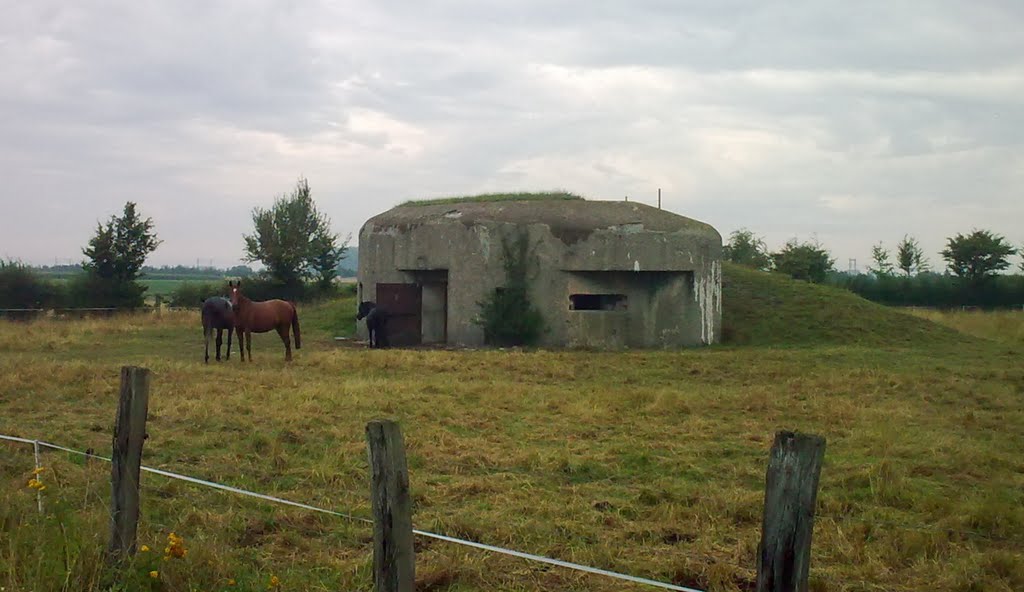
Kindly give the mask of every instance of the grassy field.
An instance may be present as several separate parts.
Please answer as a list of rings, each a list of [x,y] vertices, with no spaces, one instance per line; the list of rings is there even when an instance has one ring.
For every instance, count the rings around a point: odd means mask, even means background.
[[[145,294],[146,298],[151,301],[155,295],[168,296],[182,284],[186,282],[199,283],[213,282],[217,280],[210,278],[186,278],[176,279],[152,279],[144,278],[138,281],[148,288]],[[68,282],[68,277],[64,276],[57,276],[53,277],[49,274],[45,276],[50,281],[60,283]]]
[[[1024,590],[1024,348],[1018,338],[1024,316],[1012,313],[991,324],[954,315],[922,318],[866,302],[846,293],[727,266],[724,295],[726,333],[731,345],[677,352],[367,350],[335,343],[332,336],[352,331],[351,300],[301,309],[304,347],[289,366],[275,335],[254,336],[255,363],[202,364],[202,342],[196,314],[0,325],[0,433],[43,439],[80,449],[109,450],[121,364],[151,367],[154,374],[145,464],[363,516],[370,515],[363,426],[378,416],[398,419],[406,437],[417,528],[705,589],[728,591],[752,589],[768,448],[777,429],[798,429],[827,437],[810,573],[813,590]],[[266,590],[273,575],[283,590],[370,590],[370,530],[365,525],[225,494],[145,474],[140,542],[150,547],[120,579],[124,590]],[[9,591],[100,590],[106,581],[100,558],[106,539],[109,465],[50,452],[44,454],[45,516],[36,512],[34,491],[26,487],[33,465],[31,447],[0,443],[0,586]],[[641,590],[650,589],[427,540],[416,540],[419,590]],[[182,536],[189,551],[184,558],[161,559],[169,532]]]
[[[166,303],[168,297],[184,284],[205,285],[217,284],[226,285],[227,280],[218,280],[214,278],[199,276],[190,277],[186,276],[181,278],[159,278],[155,279],[145,278],[140,279],[139,283],[147,287],[145,294],[145,299],[148,304],[152,304],[155,296],[159,295],[163,297]],[[341,278],[340,281],[347,284],[356,282],[356,278]],[[68,278],[58,278],[50,280],[57,282],[66,282]]]
[[[147,287],[146,296],[149,300],[158,295],[165,297],[170,295],[184,282],[189,281],[196,283],[208,283],[216,281],[207,278],[199,280],[163,279],[143,279],[139,282]]]

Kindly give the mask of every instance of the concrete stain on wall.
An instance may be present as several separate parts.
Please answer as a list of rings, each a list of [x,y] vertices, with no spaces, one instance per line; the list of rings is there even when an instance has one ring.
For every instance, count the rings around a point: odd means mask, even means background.
[[[700,311],[701,325],[701,339],[704,344],[711,344],[716,342],[715,325],[721,314],[721,261],[713,260],[706,267],[706,272],[697,276],[694,296]]]

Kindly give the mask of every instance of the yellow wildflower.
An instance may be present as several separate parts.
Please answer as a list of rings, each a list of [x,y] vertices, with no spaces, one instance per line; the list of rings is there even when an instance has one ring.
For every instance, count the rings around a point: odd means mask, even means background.
[[[186,556],[188,551],[184,546],[184,539],[172,532],[168,536],[168,544],[164,551],[165,555],[164,559],[177,558],[182,558]]]
[[[147,546],[147,545],[143,545],[140,547],[140,551],[143,552],[148,552],[150,551],[150,547]]]
[[[267,588],[270,589],[276,588],[280,586],[280,579],[275,575],[271,575]]]
[[[44,471],[45,471],[45,468],[43,467],[38,467],[33,470],[33,475],[38,475]]]
[[[227,585],[230,586],[235,586],[236,584],[236,580],[229,578],[227,581]]]
[[[150,570],[149,575],[150,577],[155,579],[159,577],[159,572],[155,570],[151,571]]]
[[[43,491],[46,489],[46,485],[43,485],[41,483],[37,489],[37,491]]]

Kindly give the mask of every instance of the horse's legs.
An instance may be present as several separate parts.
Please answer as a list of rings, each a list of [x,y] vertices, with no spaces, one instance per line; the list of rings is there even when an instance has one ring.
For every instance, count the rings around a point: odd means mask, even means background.
[[[208,326],[204,326],[205,353],[204,363],[208,363],[209,359],[209,345],[212,331],[212,327]]]
[[[240,327],[235,328],[238,344],[240,357],[240,361],[245,362],[245,349],[244,330]]]
[[[223,341],[222,342],[223,328],[217,328],[216,333],[216,360],[219,361],[221,360],[221,349]]]
[[[289,333],[289,325],[278,326],[277,331],[286,348],[286,354],[285,361],[292,361],[291,347],[291,343]]]
[[[244,332],[245,341],[245,345],[248,356],[249,361],[252,362],[251,351],[251,337],[252,333],[250,329],[246,328]]]
[[[226,332],[227,332],[227,345],[226,360],[230,360],[231,347],[232,343],[232,335],[234,331],[233,327],[229,327]]]

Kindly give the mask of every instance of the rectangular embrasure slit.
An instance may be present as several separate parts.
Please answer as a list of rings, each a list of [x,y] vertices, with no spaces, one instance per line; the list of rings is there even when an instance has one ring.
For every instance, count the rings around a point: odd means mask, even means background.
[[[623,311],[627,309],[627,297],[623,294],[572,294],[569,298],[570,302],[569,309],[575,311]]]

